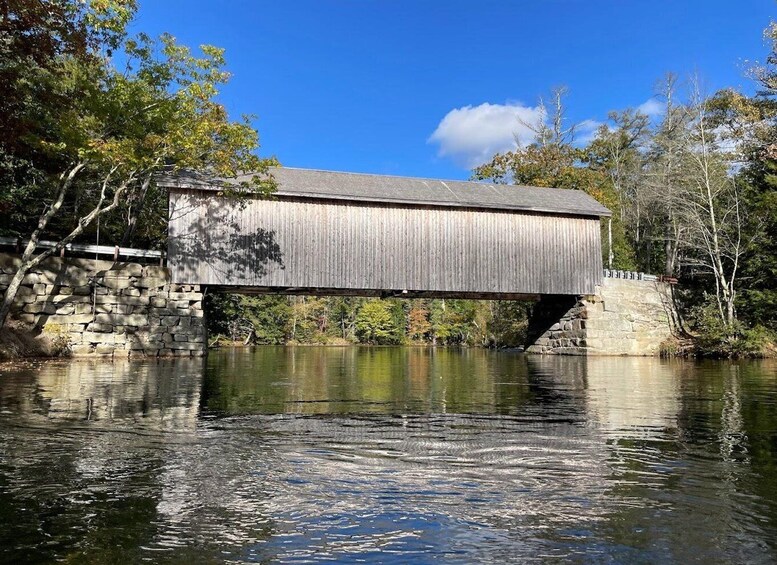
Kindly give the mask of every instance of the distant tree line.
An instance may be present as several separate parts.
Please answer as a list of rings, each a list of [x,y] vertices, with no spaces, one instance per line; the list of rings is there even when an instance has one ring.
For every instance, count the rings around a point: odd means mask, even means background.
[[[351,297],[255,296],[224,293],[210,295],[206,302],[210,332],[219,340],[259,344],[336,344],[357,343],[377,345],[418,344],[494,347],[516,347],[524,344],[531,303],[515,301],[483,301],[454,299],[387,299]]]

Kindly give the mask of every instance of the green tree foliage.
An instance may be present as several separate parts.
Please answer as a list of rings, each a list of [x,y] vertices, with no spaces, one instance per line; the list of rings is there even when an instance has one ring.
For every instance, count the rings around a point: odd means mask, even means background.
[[[13,47],[14,55],[1,71],[16,82],[2,104],[3,117],[14,133],[0,145],[0,221],[5,231],[29,238],[20,266],[9,286],[0,309],[0,326],[4,322],[21,281],[27,271],[81,236],[99,217],[124,213],[130,237],[157,174],[163,170],[187,169],[225,177],[253,171],[252,179],[230,190],[266,193],[275,185],[266,172],[274,160],[257,157],[258,135],[248,120],[231,121],[224,107],[216,101],[219,87],[228,81],[223,50],[205,45],[198,56],[166,34],[156,41],[143,34],[129,38],[125,30],[135,12],[133,0],[91,0],[87,2],[53,2],[38,10],[29,2],[5,2],[0,28]],[[54,250],[36,251],[37,242],[45,236],[58,242]],[[29,55],[16,53],[27,45]],[[24,61],[31,62],[32,69],[24,70]],[[37,96],[43,87],[46,96]]]
[[[304,297],[292,297],[291,302],[291,325],[289,337],[292,342],[303,343],[325,343],[330,327],[330,303],[326,298],[302,296]]]
[[[401,344],[404,326],[397,323],[396,311],[391,302],[378,299],[371,299],[363,303],[357,314],[355,323],[357,338],[363,343],[381,345]]]
[[[490,344],[496,347],[514,347],[525,344],[527,336],[528,321],[533,306],[533,302],[515,301],[497,301],[492,303],[490,327],[493,342]]]
[[[25,0],[0,0],[0,149],[5,160],[3,174],[13,174],[15,166],[24,171],[46,164],[40,162],[36,154],[37,146],[48,137],[47,127],[57,121],[56,112],[71,108],[72,104],[58,87],[58,82],[68,75],[61,62],[71,58],[85,63],[96,61],[101,49],[113,50],[119,45],[125,28],[135,11],[135,0],[119,1],[106,0],[85,2],[62,0],[33,1]]]
[[[363,299],[352,297],[334,297],[327,300],[331,303],[330,310],[332,318],[330,325],[332,333],[342,340],[349,341],[356,341],[356,316],[359,306]]]
[[[773,23],[764,31],[771,44],[771,50],[764,64],[751,70],[760,89],[756,96],[747,97],[733,90],[725,90],[715,95],[710,109],[718,127],[725,128],[738,142],[738,147],[741,152],[741,167],[736,178],[740,193],[749,211],[747,219],[747,232],[750,237],[742,262],[741,289],[735,300],[739,317],[750,327],[764,326],[773,332],[777,330],[777,224],[777,26]]]
[[[645,240],[643,220],[645,204],[641,189],[643,164],[642,148],[647,139],[649,120],[647,116],[631,109],[620,112],[610,112],[608,124],[600,126],[595,137],[587,147],[581,149],[580,163],[598,173],[602,187],[598,194],[592,194],[613,211],[613,250],[607,249],[606,265],[612,264],[614,268],[633,270],[640,266],[644,269],[645,262],[639,262],[637,258]]]
[[[212,294],[206,302],[206,313],[211,334],[236,342],[279,344],[332,344],[355,343],[398,344],[404,342],[457,346],[515,347],[525,345],[526,328],[531,306],[531,302],[415,299],[410,301],[395,299],[370,299],[351,297],[314,297],[248,296],[228,294]]]
[[[431,313],[432,333],[433,343],[441,345],[454,345],[469,344],[472,335],[477,308],[474,301],[466,300],[439,300],[432,303]]]
[[[233,341],[244,341],[257,344],[284,344],[289,338],[292,309],[287,299],[281,296],[251,296],[235,294],[218,293],[209,295],[206,304],[206,312],[210,332],[214,334],[224,336]]]
[[[134,12],[134,2],[76,2],[65,0],[34,2],[23,0],[1,0],[0,5],[0,220],[0,230],[3,235],[26,235],[30,233],[40,212],[39,201],[47,196],[47,185],[67,166],[68,156],[57,154],[56,147],[61,143],[62,121],[75,117],[80,93],[73,92],[73,67],[99,65],[103,47],[112,50],[121,42],[125,26]]]

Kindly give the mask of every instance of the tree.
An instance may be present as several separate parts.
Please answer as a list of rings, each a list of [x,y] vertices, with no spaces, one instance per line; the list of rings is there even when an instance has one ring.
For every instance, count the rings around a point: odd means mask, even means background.
[[[665,77],[661,87],[661,95],[666,103],[663,118],[651,136],[645,157],[645,169],[644,188],[646,195],[646,205],[649,210],[647,222],[650,227],[650,241],[659,240],[663,242],[663,273],[672,277],[677,274],[681,240],[684,236],[684,226],[679,216],[682,209],[682,197],[685,172],[683,168],[683,157],[686,153],[691,117],[688,106],[676,101],[677,76],[670,73]]]
[[[685,255],[682,261],[687,265],[704,269],[712,273],[715,285],[715,297],[720,319],[731,329],[736,321],[735,302],[739,271],[744,253],[747,246],[745,228],[748,211],[740,195],[738,186],[732,174],[733,157],[720,146],[726,141],[724,130],[715,127],[710,119],[709,100],[702,97],[696,85],[687,108],[688,125],[683,131],[683,141],[682,164],[685,177],[679,190],[668,196],[684,233],[679,244]]]
[[[330,300],[325,297],[301,296],[290,297],[291,303],[291,315],[289,336],[292,341],[300,343],[325,343],[330,319]]]
[[[746,230],[749,238],[742,264],[740,289],[737,295],[737,308],[749,325],[762,325],[777,331],[777,321],[773,315],[777,306],[777,196],[777,27],[774,23],[765,30],[765,36],[771,41],[771,50],[764,64],[755,67],[750,71],[760,90],[750,98],[730,89],[717,93],[709,102],[713,126],[727,132],[736,139],[741,161],[737,163],[736,181],[740,197],[746,204],[748,211]]]
[[[47,136],[46,125],[56,111],[68,108],[70,102],[56,86],[63,76],[62,59],[69,58],[90,62],[98,57],[101,49],[113,50],[117,47],[123,35],[125,27],[135,12],[135,0],[95,0],[88,2],[75,2],[67,0],[30,1],[26,0],[0,0],[0,150],[4,158],[4,174],[12,173],[15,165],[24,168],[25,161],[34,160],[37,144]],[[28,163],[36,166],[42,163]]]
[[[495,347],[514,347],[526,344],[528,321],[533,303],[524,301],[496,301],[491,303],[492,314],[490,325]]]
[[[414,300],[408,313],[407,335],[410,340],[416,342],[422,342],[427,340],[431,330],[431,325],[429,318],[430,313],[428,308],[423,300]]]
[[[229,293],[207,294],[206,307],[209,332],[229,336],[232,341],[243,339],[245,343],[270,344],[284,344],[288,337],[291,314],[291,308],[287,297],[278,295],[254,296]]]
[[[644,188],[644,159],[642,150],[649,138],[649,117],[640,112],[632,109],[609,112],[608,123],[599,127],[593,140],[584,150],[583,162],[596,171],[600,171],[608,176],[612,187],[617,204],[613,211],[615,215],[616,232],[623,231],[626,236],[626,241],[615,240],[613,247],[627,243],[637,254],[642,250],[641,257],[633,257],[636,265],[645,265],[650,263],[650,239],[645,237],[645,219],[651,217],[647,212],[649,205]],[[608,266],[615,262],[615,249],[608,249]],[[621,250],[620,255],[629,254],[630,250]]]
[[[337,328],[338,332],[338,336],[342,339],[351,341],[355,340],[355,331],[356,314],[363,299],[356,297],[332,297],[327,300],[331,305],[331,315],[333,328]]]
[[[388,301],[377,299],[369,299],[362,304],[355,320],[356,334],[361,342],[371,344],[384,345],[400,343],[404,327],[398,325],[392,311],[392,306]]]
[[[539,114],[548,118],[550,125],[544,120],[537,123],[530,123],[519,119],[520,124],[534,133],[534,142],[526,146],[519,145],[515,150],[496,155],[488,162],[476,168],[473,172],[473,177],[478,180],[488,180],[501,184],[529,185],[543,187],[561,187],[562,183],[566,184],[575,183],[569,174],[569,170],[574,167],[577,155],[573,146],[577,125],[567,126],[566,110],[563,102],[568,90],[564,87],[554,89],[552,114],[541,97],[538,103]],[[573,189],[578,187],[566,186]]]
[[[471,300],[453,299],[433,300],[430,316],[433,342],[436,344],[449,345],[469,344],[471,333],[477,329],[474,323],[477,312],[476,302]]]
[[[233,177],[246,172],[254,173],[251,180],[236,185],[228,192],[238,195],[249,191],[266,195],[275,185],[268,171],[275,159],[262,159],[255,154],[259,146],[258,133],[251,127],[249,116],[233,123],[222,105],[217,102],[218,88],[230,79],[225,71],[223,50],[210,46],[201,46],[202,55],[197,57],[167,34],[156,42],[144,34],[128,39],[124,30],[134,10],[134,1],[91,0],[86,11],[66,10],[63,14],[74,27],[85,26],[88,39],[82,56],[56,51],[47,63],[56,79],[48,84],[57,103],[39,114],[41,122],[29,130],[39,132],[18,151],[36,172],[34,186],[26,191],[36,199],[25,198],[19,206],[33,204],[40,207],[36,213],[37,221],[30,227],[20,266],[11,280],[0,308],[0,326],[5,322],[18,289],[27,272],[83,234],[88,226],[99,218],[128,205],[131,210],[128,230],[133,231],[145,197],[157,174],[164,170],[188,169],[222,177]],[[4,176],[3,199],[14,215],[14,194],[20,192],[18,174]],[[37,245],[44,234],[57,240],[54,248],[38,252]],[[29,33],[55,33],[31,20]],[[120,70],[110,56],[119,49],[124,66]]]

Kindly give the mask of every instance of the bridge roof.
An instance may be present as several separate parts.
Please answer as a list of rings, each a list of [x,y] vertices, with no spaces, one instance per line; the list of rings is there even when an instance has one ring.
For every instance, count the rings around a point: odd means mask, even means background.
[[[557,214],[602,217],[610,216],[611,212],[592,197],[582,191],[576,190],[495,184],[470,181],[456,181],[305,169],[281,167],[272,169],[272,174],[278,182],[276,196],[302,198],[429,206],[513,210]],[[174,177],[164,177],[159,184],[172,188],[210,190],[217,190],[225,183],[236,182],[227,180],[210,179],[197,175],[179,174]]]

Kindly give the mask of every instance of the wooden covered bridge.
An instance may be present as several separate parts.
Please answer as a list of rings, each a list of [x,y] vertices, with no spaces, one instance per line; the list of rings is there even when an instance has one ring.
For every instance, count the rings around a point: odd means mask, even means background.
[[[607,209],[582,191],[282,168],[273,171],[279,189],[270,199],[250,198],[240,201],[222,195],[223,184],[184,174],[161,181],[170,191],[170,213],[168,263],[174,284],[194,284],[251,293],[328,294],[379,296],[496,298],[511,299],[541,295],[592,295],[602,278],[600,218],[611,215]]]

